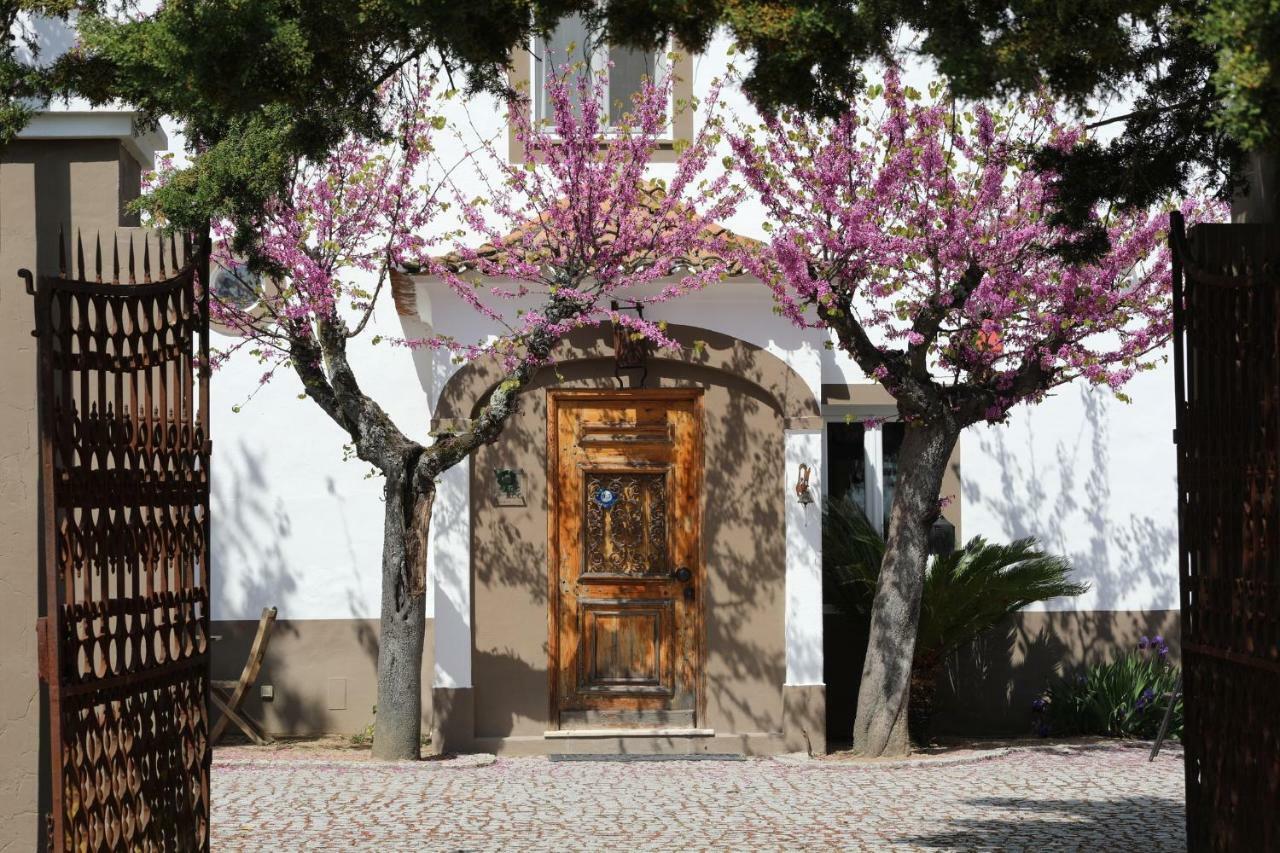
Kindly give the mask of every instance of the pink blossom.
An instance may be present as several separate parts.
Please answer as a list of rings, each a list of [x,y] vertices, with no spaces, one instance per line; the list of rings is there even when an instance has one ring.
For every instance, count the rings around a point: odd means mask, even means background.
[[[1050,222],[1054,177],[1028,168],[1024,148],[1028,140],[1046,140],[1066,149],[1086,142],[1087,132],[1062,122],[1047,99],[1029,99],[1002,116],[980,105],[969,113],[946,97],[929,102],[909,100],[895,70],[889,70],[880,95],[856,98],[845,115],[821,121],[790,112],[730,135],[737,171],[762,202],[772,225],[769,244],[742,262],[771,286],[781,313],[802,327],[829,328],[865,373],[882,382],[904,405],[962,412],[962,421],[1001,420],[1016,403],[1037,401],[1051,388],[1078,378],[1116,390],[1157,358],[1171,331],[1170,259],[1165,240],[1166,213],[1098,209],[1092,219],[1109,237],[1110,250],[1088,263],[1067,263],[1054,249],[1073,235]],[[1220,215],[1220,208],[1194,201],[1188,211],[1195,219]]]

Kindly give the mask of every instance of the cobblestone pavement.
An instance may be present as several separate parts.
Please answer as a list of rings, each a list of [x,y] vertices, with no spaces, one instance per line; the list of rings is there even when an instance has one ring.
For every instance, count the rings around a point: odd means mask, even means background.
[[[1016,752],[973,763],[896,766],[826,762],[786,763],[775,760],[676,762],[551,762],[543,758],[500,759],[489,765],[451,769],[444,763],[382,765],[352,760],[247,757],[218,749],[213,765],[212,842],[213,850],[691,850],[695,849],[1014,850],[1166,851],[1184,849],[1182,755],[1174,748],[1149,765],[1143,748],[1107,745]]]

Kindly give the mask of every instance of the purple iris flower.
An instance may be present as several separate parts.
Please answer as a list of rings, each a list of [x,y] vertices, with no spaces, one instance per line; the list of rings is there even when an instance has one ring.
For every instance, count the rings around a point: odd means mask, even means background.
[[[1046,701],[1042,698],[1036,698],[1031,702],[1033,711],[1043,711],[1047,705]]]
[[[1150,639],[1144,635],[1139,638],[1138,644],[1138,648],[1141,650],[1147,650],[1150,646]]]

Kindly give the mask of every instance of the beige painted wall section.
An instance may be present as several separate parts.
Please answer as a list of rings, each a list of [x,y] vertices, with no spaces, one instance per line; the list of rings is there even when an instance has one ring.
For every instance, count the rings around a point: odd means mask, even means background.
[[[646,387],[705,386],[705,502],[703,535],[707,574],[706,724],[720,733],[781,732],[782,726],[784,667],[784,545],[782,537],[765,533],[783,528],[783,419],[774,397],[741,378],[711,368],[653,360]],[[475,734],[480,738],[539,736],[552,725],[549,703],[546,470],[546,387],[616,387],[612,360],[595,359],[560,365],[542,376],[542,386],[522,396],[521,409],[496,443],[482,448],[473,456],[472,478]],[[525,507],[496,506],[493,470],[508,466],[524,471]]]
[[[1086,666],[1109,661],[1136,648],[1140,636],[1162,635],[1169,644],[1174,663],[1180,662],[1180,613],[1175,610],[1152,611],[1021,611],[950,657],[939,679],[936,701],[935,730],[939,732],[992,735],[1030,733],[1030,705],[1055,677],[1071,677],[1083,671]]]
[[[276,736],[353,735],[364,730],[374,719],[379,624],[377,619],[313,620],[276,620],[259,677],[243,709],[269,733]],[[213,621],[211,633],[219,638],[212,645],[212,679],[239,679],[258,625],[254,620]],[[432,625],[428,619],[423,660],[423,732],[431,731],[431,685],[434,662]],[[266,685],[273,687],[274,698],[268,702],[260,699],[260,687]],[[238,734],[234,725],[227,731]]]
[[[31,335],[34,308],[15,272],[19,267],[35,267],[35,163],[25,159],[0,158],[0,405],[0,670],[7,689],[0,691],[0,851],[27,851],[36,849],[38,834],[39,701],[35,631],[37,584],[37,452],[35,398],[35,340]]]
[[[100,230],[105,237],[122,224],[122,205],[137,195],[140,168],[117,140],[17,142],[0,151],[0,673],[7,688],[0,693],[0,851],[33,851],[44,835],[39,831],[40,721],[41,712],[36,665],[35,627],[38,587],[38,503],[35,345],[33,303],[16,274],[19,267],[47,273],[57,272],[57,232],[60,224],[73,234],[78,227],[90,242]]]

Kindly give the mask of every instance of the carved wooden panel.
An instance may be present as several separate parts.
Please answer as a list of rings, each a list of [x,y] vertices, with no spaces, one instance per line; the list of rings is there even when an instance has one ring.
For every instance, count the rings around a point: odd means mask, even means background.
[[[669,574],[666,480],[666,471],[609,473],[587,472],[584,478],[583,500],[585,524],[584,529],[584,574],[608,574],[651,577]]]
[[[593,600],[581,601],[580,617],[582,621],[581,635],[587,652],[582,660],[581,690],[601,692],[623,691],[668,694],[673,693],[670,631],[673,612],[672,602],[660,600]]]

